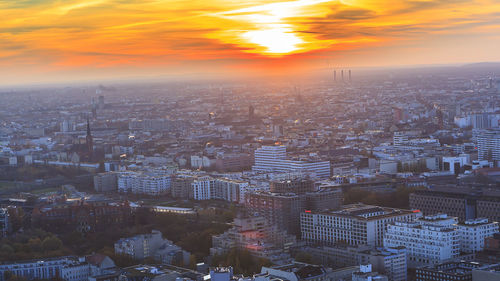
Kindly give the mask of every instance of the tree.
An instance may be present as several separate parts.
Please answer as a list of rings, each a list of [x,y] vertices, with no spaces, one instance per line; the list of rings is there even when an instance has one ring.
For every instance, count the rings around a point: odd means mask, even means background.
[[[62,241],[58,238],[54,236],[51,236],[44,239],[41,246],[44,252],[48,252],[58,250],[62,247]]]

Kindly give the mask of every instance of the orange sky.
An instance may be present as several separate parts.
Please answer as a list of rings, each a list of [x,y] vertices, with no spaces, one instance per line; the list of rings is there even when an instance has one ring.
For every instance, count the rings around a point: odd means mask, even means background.
[[[237,75],[289,73],[334,67],[388,66],[420,64],[443,64],[488,61],[500,61],[500,1],[490,0],[465,1],[461,0],[407,0],[401,1],[379,0],[346,0],[342,1],[312,0],[279,1],[177,0],[28,0],[0,1],[0,83],[16,83],[128,77],[159,77],[164,75],[217,76],[227,77]]]

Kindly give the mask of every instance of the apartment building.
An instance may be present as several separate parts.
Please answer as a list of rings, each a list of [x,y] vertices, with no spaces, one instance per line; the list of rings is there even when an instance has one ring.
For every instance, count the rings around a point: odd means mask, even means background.
[[[340,211],[328,211],[316,212],[307,210],[301,213],[300,223],[302,238],[310,243],[326,244],[332,245],[338,242],[344,242],[348,244],[355,245],[363,244],[377,246],[383,246],[383,239],[387,226],[391,223],[399,221],[404,222],[410,222],[421,216],[421,212],[360,204],[344,205]]]
[[[427,216],[412,222],[395,222],[388,225],[387,231],[384,237],[384,247],[397,247],[402,246],[408,249],[408,265],[412,267],[424,265],[434,265],[459,256],[460,252],[460,246],[459,233],[455,226],[457,222],[457,218],[448,216],[444,214],[437,214],[439,215]]]
[[[499,232],[499,227],[498,222],[489,222],[487,218],[480,218],[476,219],[466,220],[465,222],[457,224],[456,226],[459,233],[460,241],[460,248],[462,252],[471,253],[475,253],[484,249],[485,243],[485,239],[489,237],[493,237],[495,233]]]

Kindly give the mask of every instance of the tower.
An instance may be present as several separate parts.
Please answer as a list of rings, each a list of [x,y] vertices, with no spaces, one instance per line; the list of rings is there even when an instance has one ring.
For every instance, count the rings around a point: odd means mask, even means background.
[[[248,109],[248,118],[249,120],[253,120],[254,118],[255,109],[251,104]]]
[[[334,78],[334,82],[336,82],[336,71],[335,69],[333,73],[334,75],[333,76]]]
[[[90,159],[92,157],[93,151],[93,138],[91,134],[91,131],[89,122],[89,118],[87,118],[87,129],[86,142],[87,148],[89,155]]]
[[[341,70],[341,78],[343,82],[344,80],[344,70]]]
[[[348,71],[348,75],[349,77],[348,78],[350,83],[351,81],[351,70]]]

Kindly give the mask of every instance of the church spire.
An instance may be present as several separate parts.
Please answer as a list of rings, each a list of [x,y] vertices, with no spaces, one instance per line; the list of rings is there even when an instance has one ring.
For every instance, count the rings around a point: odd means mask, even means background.
[[[92,158],[93,152],[93,138],[91,134],[90,123],[89,124],[89,119],[87,116],[87,130],[86,141],[89,157],[90,158]]]

